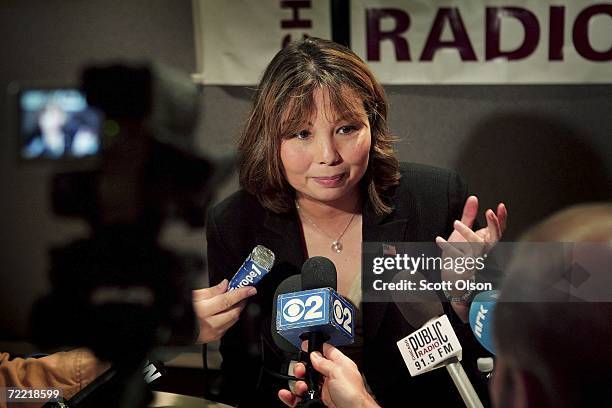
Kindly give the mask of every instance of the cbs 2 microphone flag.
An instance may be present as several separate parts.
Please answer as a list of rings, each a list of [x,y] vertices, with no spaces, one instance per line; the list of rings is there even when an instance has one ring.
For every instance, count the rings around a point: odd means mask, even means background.
[[[329,336],[329,343],[337,346],[354,343],[354,310],[351,304],[340,296],[337,292],[329,288],[321,288],[279,295],[277,301],[277,318],[276,327],[279,334],[300,349],[302,340],[300,335],[308,331],[316,330]]]

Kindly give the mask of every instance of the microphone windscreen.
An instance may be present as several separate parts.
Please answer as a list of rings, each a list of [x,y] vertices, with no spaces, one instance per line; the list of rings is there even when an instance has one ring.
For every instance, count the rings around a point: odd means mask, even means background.
[[[280,294],[299,292],[302,290],[301,275],[292,275],[281,282],[276,289],[273,300],[273,306],[271,320],[271,336],[276,346],[284,351],[292,353],[296,351],[295,346],[279,335],[276,328],[277,314],[277,299]]]
[[[306,260],[302,267],[301,274],[301,290],[308,290],[328,287],[337,290],[337,272],[335,266],[332,261],[325,257],[319,256],[315,256]]]
[[[432,290],[421,290],[417,284],[416,290],[393,290],[391,296],[395,304],[407,322],[412,326],[416,328],[420,328],[428,321],[444,314],[443,306],[436,292]],[[396,273],[392,281],[397,284],[405,280],[414,282],[418,282],[422,280],[427,280],[420,272],[416,271],[412,272],[406,270]]]
[[[486,349],[493,354],[495,354],[495,348],[493,340],[493,315],[495,307],[499,297],[499,291],[494,290],[492,291],[482,292],[475,296],[471,304],[469,314],[469,321],[471,329],[479,343]]]

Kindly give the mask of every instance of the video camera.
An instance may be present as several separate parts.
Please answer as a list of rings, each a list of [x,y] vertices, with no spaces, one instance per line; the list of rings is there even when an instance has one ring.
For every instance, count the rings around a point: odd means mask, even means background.
[[[56,109],[80,106],[81,113],[71,112],[73,117],[90,117],[91,146],[89,158],[83,161],[85,169],[55,174],[52,181],[52,204],[54,214],[86,220],[92,233],[88,236],[50,250],[52,291],[34,305],[31,320],[32,336],[35,342],[46,347],[71,346],[87,346],[101,359],[112,362],[115,372],[112,387],[123,387],[140,371],[149,351],[155,347],[192,344],[197,337],[197,327],[192,305],[191,292],[195,275],[203,270],[204,260],[201,255],[180,254],[163,247],[159,241],[160,228],[169,220],[181,220],[192,227],[203,227],[205,220],[205,212],[216,187],[233,169],[233,158],[215,161],[195,152],[194,133],[199,113],[199,91],[189,77],[155,64],[144,63],[131,65],[121,64],[89,67],[83,71],[80,89],[20,89],[21,107],[33,106],[34,95],[46,96],[48,100],[39,101],[39,108],[52,104]],[[95,405],[83,404],[79,406],[118,406],[116,390],[101,398],[98,391]],[[45,159],[75,159],[74,135],[61,155],[47,154]],[[20,118],[33,115],[22,110]],[[109,387],[109,378],[99,387]],[[29,97],[30,105],[22,102]]]

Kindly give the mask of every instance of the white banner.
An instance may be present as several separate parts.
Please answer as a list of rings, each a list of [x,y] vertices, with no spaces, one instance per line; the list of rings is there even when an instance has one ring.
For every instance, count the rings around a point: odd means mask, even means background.
[[[257,84],[264,70],[274,56],[286,42],[310,36],[331,39],[330,0],[193,0],[196,53],[198,73],[194,75],[195,81],[213,85],[248,85]]]
[[[407,84],[612,83],[612,2],[588,0],[409,0],[351,0],[351,45],[353,50],[370,65],[383,84]],[[331,38],[330,0],[194,0],[198,70],[195,79],[207,84],[245,85],[257,83],[263,71],[274,55],[286,41],[311,36]]]
[[[543,1],[499,0],[495,1],[413,0],[351,0],[352,49],[370,65],[382,83],[389,84],[429,83],[582,83],[612,82],[612,3],[588,0]]]

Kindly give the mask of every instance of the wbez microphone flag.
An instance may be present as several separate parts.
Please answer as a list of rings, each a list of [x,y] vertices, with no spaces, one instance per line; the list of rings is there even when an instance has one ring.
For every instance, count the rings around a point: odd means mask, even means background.
[[[302,339],[300,337],[303,333],[316,331],[329,337],[328,343],[338,346],[352,344],[354,340],[354,310],[352,305],[343,298],[334,290],[330,288],[319,288],[297,292],[280,294],[277,299],[277,313],[276,328],[278,333],[297,348],[301,348]]]
[[[408,368],[410,375],[414,376],[422,374],[444,366],[451,359],[455,357],[460,361],[462,358],[462,348],[447,316],[442,314],[442,316],[428,322],[424,326],[396,343]]]

